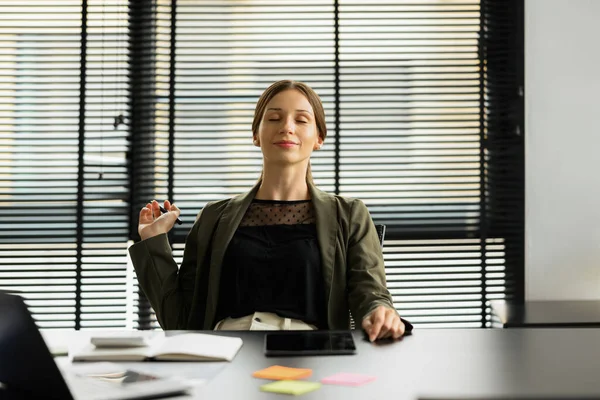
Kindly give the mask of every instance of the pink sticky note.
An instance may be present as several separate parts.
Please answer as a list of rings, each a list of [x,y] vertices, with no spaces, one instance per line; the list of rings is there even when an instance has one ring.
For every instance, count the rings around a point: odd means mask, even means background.
[[[334,375],[324,378],[320,381],[324,384],[332,384],[354,386],[358,386],[374,381],[377,377],[367,375],[348,373],[339,373]]]

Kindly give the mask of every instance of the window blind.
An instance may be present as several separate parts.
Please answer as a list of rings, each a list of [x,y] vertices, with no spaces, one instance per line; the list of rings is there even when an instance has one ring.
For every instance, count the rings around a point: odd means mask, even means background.
[[[154,199],[161,201],[167,198],[172,199],[173,159],[172,145],[173,133],[173,70],[174,44],[172,32],[174,26],[175,8],[171,4],[171,0],[155,0],[130,3],[131,36],[130,40],[131,58],[130,78],[132,91],[130,99],[132,146],[130,169],[132,204],[130,219],[130,237],[140,240],[137,230],[139,212],[141,208]],[[133,327],[140,329],[158,327],[154,313],[138,284],[130,265],[130,282],[133,288]]]
[[[127,284],[127,243],[129,236],[129,190],[128,157],[130,149],[128,122],[129,118],[128,48],[129,24],[127,0],[87,0],[87,14],[85,66],[85,92],[81,93],[85,97],[83,149],[84,153],[83,168],[83,194],[81,234],[81,328],[114,327],[131,327],[129,315],[131,304],[131,289]]]
[[[53,7],[45,7],[40,3],[27,6],[15,1],[1,3],[0,8],[0,40],[3,44],[0,56],[0,115],[3,133],[0,139],[2,148],[0,225],[1,255],[0,285],[6,290],[26,292],[28,302],[41,326],[75,327],[77,261],[79,250],[76,242],[77,224],[79,124],[81,39],[82,6],[76,1],[60,1]]]
[[[422,327],[487,327],[488,300],[498,298],[522,298],[523,181],[521,125],[522,54],[521,1],[499,6],[493,1],[359,1],[179,0],[172,14],[171,49],[171,148],[154,149],[154,157],[169,159],[168,196],[182,209],[184,225],[175,227],[171,240],[178,252],[199,210],[209,201],[224,199],[247,190],[257,181],[262,163],[260,151],[251,144],[251,123],[256,100],[269,84],[282,78],[307,82],[320,94],[326,111],[328,134],[323,150],[315,152],[312,163],[316,184],[325,191],[363,199],[376,222],[387,225],[384,252],[388,285],[401,314]],[[142,207],[150,198],[135,198],[136,207]]]
[[[127,169],[128,131],[122,123],[114,124],[114,117],[127,118],[127,37],[128,21],[127,2],[123,0],[99,1],[60,0],[50,3],[43,1],[3,1],[0,5],[0,40],[3,44],[0,54],[0,175],[0,289],[22,293],[40,328],[125,327],[127,318],[126,249],[129,232],[129,177]]]
[[[178,240],[189,230],[199,209],[208,201],[230,197],[251,188],[259,177],[262,164],[260,150],[252,144],[251,126],[255,104],[262,91],[274,81],[292,76],[297,80],[309,82],[322,98],[327,118],[328,142],[333,144],[315,153],[312,162],[313,175],[324,190],[333,190],[335,177],[333,156],[336,131],[333,114],[334,102],[334,18],[332,2],[314,1],[299,2],[189,1],[178,1],[175,64],[175,103],[173,199],[183,211],[184,223],[174,234]]]
[[[340,194],[363,199],[376,222],[386,224],[386,242],[384,248],[388,287],[401,314],[416,324],[455,326],[481,326],[481,310],[484,298],[481,292],[483,273],[480,262],[481,249],[477,242],[467,238],[469,234],[478,235],[480,226],[480,159],[479,100],[480,64],[478,54],[478,41],[480,25],[480,1],[467,1],[456,4],[441,2],[389,2],[377,8],[367,1],[340,1],[339,13],[340,91]]]
[[[326,111],[328,134],[323,150],[316,152],[311,163],[317,186],[326,191],[364,200],[376,222],[387,225],[384,253],[388,285],[401,314],[421,327],[488,326],[488,300],[498,298],[523,299],[523,60],[522,1],[442,1],[274,0],[154,0],[145,2],[60,0],[54,3],[3,1],[0,10],[0,147],[0,289],[22,292],[41,327],[157,327],[153,313],[138,286],[131,265],[127,265],[126,246],[137,239],[137,214],[148,201],[171,199],[182,209],[184,225],[175,227],[170,236],[176,259],[180,263],[185,238],[197,214],[208,201],[224,199],[247,190],[259,179],[261,152],[251,144],[251,121],[257,98],[270,83],[289,78],[309,83],[321,95]]]

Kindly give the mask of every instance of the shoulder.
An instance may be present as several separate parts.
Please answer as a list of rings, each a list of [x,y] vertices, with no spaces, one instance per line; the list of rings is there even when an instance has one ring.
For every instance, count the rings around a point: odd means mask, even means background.
[[[227,198],[229,199],[224,199],[216,201],[209,202],[204,206],[203,210],[206,210],[212,212],[218,212],[226,207],[232,199],[233,198]]]
[[[243,206],[248,202],[249,198],[253,197],[259,185],[255,185],[250,191],[243,193],[237,195],[231,198],[208,202],[198,214],[196,219],[197,221],[202,218],[209,216],[213,219],[216,217],[218,219],[228,207],[235,209],[239,208]]]
[[[205,220],[209,216],[220,216],[226,207],[232,199],[230,198],[221,200],[208,202],[197,215],[196,219],[198,222],[203,216]]]
[[[319,197],[333,203],[339,211],[345,214],[351,215],[357,212],[362,213],[366,211],[368,213],[367,208],[363,201],[357,198],[349,197],[333,194],[317,189],[316,194],[317,192]]]
[[[209,216],[219,218],[228,207],[238,208],[242,206],[248,199],[248,197],[252,195],[253,191],[243,193],[230,198],[214,201],[208,202],[197,215],[197,220],[204,218]]]

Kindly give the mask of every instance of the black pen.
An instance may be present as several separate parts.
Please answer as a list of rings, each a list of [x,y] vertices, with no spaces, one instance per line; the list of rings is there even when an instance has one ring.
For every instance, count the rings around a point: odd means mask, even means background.
[[[164,207],[159,204],[159,208],[162,213],[167,213],[167,211]],[[176,221],[179,226],[180,224],[181,226],[182,222],[179,218],[178,216],[176,220]]]

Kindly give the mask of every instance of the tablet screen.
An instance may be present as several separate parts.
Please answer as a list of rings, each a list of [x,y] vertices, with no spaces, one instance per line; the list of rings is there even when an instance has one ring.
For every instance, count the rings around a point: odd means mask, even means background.
[[[325,355],[348,354],[354,354],[356,349],[351,332],[347,331],[295,331],[291,332],[274,332],[265,334],[265,355],[269,356],[306,355]]]

